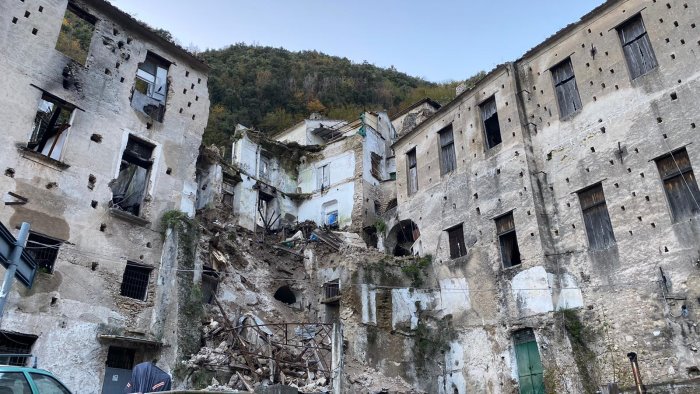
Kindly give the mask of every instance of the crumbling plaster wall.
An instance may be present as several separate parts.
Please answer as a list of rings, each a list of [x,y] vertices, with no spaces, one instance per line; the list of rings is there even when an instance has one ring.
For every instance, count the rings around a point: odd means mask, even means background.
[[[396,144],[398,217],[414,220],[420,228],[424,253],[431,253],[437,258],[437,277],[458,273],[468,279],[471,299],[481,322],[464,318],[464,325],[477,324],[488,329],[500,322],[507,328],[491,336],[494,357],[512,346],[509,339],[513,330],[522,326],[535,328],[546,372],[568,363],[581,372],[581,350],[573,349],[562,323],[550,334],[543,328],[547,321],[557,322],[553,310],[586,306],[578,313],[589,333],[589,347],[602,356],[583,365],[596,379],[589,383],[575,376],[550,377],[549,384],[582,390],[581,384],[631,383],[626,352],[637,351],[646,381],[657,383],[688,378],[697,361],[697,338],[695,309],[698,253],[698,230],[696,220],[673,224],[654,159],[684,145],[694,165],[700,153],[693,145],[697,74],[694,66],[696,49],[690,44],[697,41],[693,17],[698,15],[698,6],[684,2],[655,2],[641,1],[612,1],[584,22],[516,62],[498,68],[476,86]],[[603,252],[590,252],[576,191],[601,180],[618,245]],[[631,82],[615,26],[641,11],[659,63],[658,69]],[[570,118],[560,122],[549,68],[571,55],[583,109]],[[523,265],[501,269],[493,217],[512,209]],[[478,103],[495,92],[503,144],[485,151]],[[436,132],[453,121],[458,169],[440,178]],[[467,255],[450,261],[443,230],[463,221]],[[406,194],[406,152],[417,147],[419,192],[412,196]],[[663,267],[667,280],[683,300],[662,298],[659,269]],[[689,317],[680,317],[682,303],[689,308]],[[502,389],[518,382],[515,375],[511,384],[499,378]],[[553,355],[541,341],[551,348],[566,349]],[[467,385],[478,383],[466,372]],[[480,293],[488,299],[474,301]]]
[[[184,58],[119,18],[103,3],[75,2],[97,18],[87,62],[83,67],[54,49],[68,1],[49,2],[29,0],[24,2],[1,2],[0,47],[1,90],[13,93],[1,99],[0,116],[5,126],[0,151],[4,167],[14,169],[14,177],[3,176],[0,180],[0,189],[14,192],[28,199],[26,205],[0,206],[0,220],[13,229],[23,221],[30,222],[33,230],[68,242],[61,249],[52,275],[42,274],[28,296],[16,284],[3,320],[3,329],[39,335],[34,353],[42,360],[42,366],[53,371],[73,390],[99,391],[107,348],[95,339],[100,327],[138,332],[148,335],[154,291],[152,282],[145,302],[119,296],[121,279],[127,259],[158,267],[162,244],[157,222],[164,211],[175,209],[193,212],[196,186],[194,180],[196,158],[209,107],[205,68],[188,58]],[[125,139],[128,133],[156,144],[156,155],[144,210],[147,224],[138,225],[110,215],[108,209],[112,194],[108,184],[117,174]],[[17,149],[29,140],[42,90],[78,106],[59,164]],[[172,61],[166,113],[163,123],[150,121],[130,107],[130,96],[138,64],[145,59],[147,51],[152,51]],[[76,82],[64,89],[62,72],[68,65]],[[93,189],[87,188],[90,174],[97,178]],[[93,133],[102,136],[100,143],[90,140]],[[51,294],[59,299],[48,309]],[[92,360],[94,368],[85,368],[85,360]],[[60,343],[74,343],[70,350]],[[6,195],[4,201],[14,200]]]
[[[692,350],[699,338],[697,331],[687,329],[697,323],[697,297],[693,288],[698,276],[698,236],[700,228],[695,219],[674,224],[654,159],[684,145],[694,167],[700,166],[700,149],[692,143],[697,140],[695,107],[698,101],[697,49],[692,45],[699,38],[694,26],[700,10],[697,4],[681,1],[654,2],[638,1],[617,2],[587,24],[579,27],[549,46],[524,57],[518,68],[525,89],[533,93],[523,100],[533,126],[532,140],[533,152],[548,203],[547,215],[552,219],[550,231],[560,265],[573,274],[583,289],[586,304],[595,318],[594,327],[609,327],[606,341],[596,343],[598,350],[608,347],[614,364],[625,366],[627,351],[637,351],[646,383],[669,381],[688,378],[688,368],[700,364],[697,352]],[[593,252],[589,248],[576,191],[601,181],[617,244],[607,251]],[[613,28],[640,11],[659,66],[645,75],[631,80],[617,31]],[[569,54],[572,60],[583,108],[571,118],[560,121],[548,68]],[[688,300],[664,300],[658,283],[661,279],[659,268],[663,269],[673,293],[678,293]],[[601,379],[613,382],[616,372],[612,366],[605,366]],[[680,317],[682,304],[688,307],[689,317]]]

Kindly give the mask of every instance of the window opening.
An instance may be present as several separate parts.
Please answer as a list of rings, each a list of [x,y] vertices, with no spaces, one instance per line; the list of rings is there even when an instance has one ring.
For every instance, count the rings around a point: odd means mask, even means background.
[[[520,394],[536,394],[545,392],[543,373],[543,369],[537,343],[532,329],[526,329],[515,332],[512,336],[515,346],[516,358],[519,380]]]
[[[634,79],[647,73],[657,67],[658,64],[648,35],[640,13],[617,28],[622,45],[623,50],[629,69],[631,79]]]
[[[516,233],[514,223],[513,213],[511,212],[496,219],[495,220],[500,247],[502,261],[505,268],[521,264],[520,252],[518,246]]]
[[[131,298],[145,301],[149,282],[149,278],[152,268],[132,262],[127,262],[123,276],[121,287],[121,295]]]
[[[296,303],[296,297],[293,291],[289,288],[290,287],[286,285],[279,288],[274,294],[274,298],[288,305],[292,305]]]
[[[148,183],[149,174],[153,163],[152,158],[154,146],[130,136],[122,156],[119,174],[116,180],[112,183],[111,187],[113,194],[112,202],[111,206],[127,212],[134,215],[140,216],[141,208]]]
[[[451,172],[456,169],[456,160],[454,146],[453,128],[451,124],[438,132],[440,148],[440,161],[441,175]]]
[[[407,169],[408,176],[407,183],[408,195],[415,194],[418,190],[417,168],[416,149],[414,148],[407,153]]]
[[[202,302],[206,304],[212,304],[214,300],[217,291],[219,280],[219,273],[214,269],[210,267],[204,266],[202,274]]]
[[[71,125],[72,117],[75,107],[56,98],[47,94],[43,94],[35,118],[32,133],[27,148],[35,151],[55,160],[60,160],[60,156],[67,136],[67,131]]]
[[[447,230],[449,243],[450,253],[450,259],[458,258],[466,255],[466,247],[464,242],[463,225],[461,224],[459,225]]]
[[[686,149],[683,148],[679,150],[656,160],[657,166],[663,183],[664,189],[671,211],[674,223],[675,222],[700,214],[700,192]]]
[[[269,180],[270,172],[270,159],[268,156],[262,155],[260,157],[259,176],[261,179],[270,181]]]
[[[26,250],[34,259],[37,264],[37,268],[41,271],[47,273],[53,273],[55,264],[62,241],[57,240],[31,231],[28,237]]]
[[[167,83],[168,69],[171,63],[148,51],[145,61],[139,64],[136,76],[134,90],[132,98],[132,107],[142,112],[157,121],[162,122],[164,114],[168,88]]]
[[[323,288],[324,299],[324,303],[333,302],[337,302],[340,296],[340,290],[339,279],[334,279],[334,280],[324,283]]]
[[[133,349],[113,346],[109,346],[106,364],[106,366],[110,368],[125,369],[129,370],[133,369],[135,356],[135,350]]]
[[[317,168],[317,183],[318,187],[322,192],[330,186],[330,167],[328,163],[324,165]]]
[[[554,81],[558,104],[559,104],[560,117],[564,118],[565,117],[572,114],[582,108],[582,104],[577,87],[574,71],[570,57],[564,61],[551,69],[551,71]]]
[[[487,148],[490,149],[500,144],[502,141],[501,133],[498,118],[495,96],[492,97],[480,105]]]
[[[594,250],[602,250],[613,246],[616,242],[602,186],[600,183],[578,193],[590,248]]]
[[[11,332],[0,330],[0,354],[15,355],[13,356],[0,356],[0,363],[15,366],[26,366],[31,354],[31,349],[37,338],[37,336]]]
[[[232,208],[234,203],[234,186],[231,182],[223,181],[222,188],[222,203],[226,206],[230,208]]]
[[[61,28],[58,39],[56,43],[56,49],[82,65],[86,64],[90,46],[95,27],[96,18],[79,9],[71,2],[69,2],[63,18]]]
[[[371,166],[371,175],[378,180],[382,180],[381,175],[381,165],[382,157],[376,153],[374,152],[370,152]]]

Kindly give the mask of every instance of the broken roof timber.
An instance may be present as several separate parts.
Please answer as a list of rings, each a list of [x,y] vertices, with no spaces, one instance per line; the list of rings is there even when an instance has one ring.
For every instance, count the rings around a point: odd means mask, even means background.
[[[146,37],[150,40],[170,50],[175,54],[189,61],[189,64],[200,71],[209,72],[209,66],[201,59],[184,48],[164,38],[155,32],[155,29],[144,22],[138,20],[129,14],[123,11],[106,0],[90,0],[85,3],[110,17],[122,26],[140,34]]]
[[[401,116],[407,113],[423,104],[428,104],[437,110],[441,108],[441,105],[437,102],[428,97],[426,97],[410,105],[405,108],[400,110],[395,114],[393,114],[390,118],[392,121]]]

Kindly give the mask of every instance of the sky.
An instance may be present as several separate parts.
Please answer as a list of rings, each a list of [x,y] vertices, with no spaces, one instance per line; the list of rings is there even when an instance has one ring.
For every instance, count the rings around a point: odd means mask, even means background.
[[[563,27],[578,20],[605,0],[436,0],[428,1],[406,0],[201,0],[194,1],[173,0],[111,0],[113,4],[152,26],[168,30],[184,46],[194,45],[201,50],[221,48],[239,42],[264,46],[281,47],[291,50],[316,50],[327,54],[344,57],[358,63],[366,61],[381,67],[393,66],[400,71],[435,82],[466,79],[481,70],[488,71],[498,64],[515,59]]]

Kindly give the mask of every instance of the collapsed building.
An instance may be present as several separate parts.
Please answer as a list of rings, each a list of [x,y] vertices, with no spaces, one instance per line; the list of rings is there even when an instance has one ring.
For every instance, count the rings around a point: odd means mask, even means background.
[[[698,5],[684,1],[610,0],[512,62],[501,65],[443,107],[427,98],[390,117],[384,112],[364,112],[354,123],[313,117],[272,136],[239,125],[231,147],[198,149],[207,112],[206,65],[103,1],[63,1],[50,6],[29,1],[0,5],[7,22],[2,28],[4,88],[20,94],[0,107],[9,127],[4,146],[6,195],[0,218],[12,227],[29,220],[35,232],[27,246],[44,270],[31,290],[16,287],[2,324],[3,351],[34,354],[71,387],[87,387],[89,393],[116,389],[132,363],[156,357],[178,387],[252,390],[264,385],[285,384],[306,392],[410,392],[445,393],[634,392],[638,377],[650,392],[696,393],[700,382],[697,318],[700,282],[697,217],[700,197],[692,166],[699,157],[694,104],[698,102],[695,69]],[[91,31],[93,39],[76,47],[63,34]],[[638,363],[639,376],[633,376],[628,355]],[[67,351],[66,340],[78,345]]]
[[[188,52],[155,34],[151,29],[103,0],[0,1],[0,67],[2,71],[0,117],[4,125],[0,155],[2,162],[0,220],[14,231],[23,221],[32,225],[27,250],[37,261],[39,272],[31,290],[16,283],[5,311],[0,338],[0,353],[33,354],[40,367],[51,370],[75,392],[121,392],[135,363],[156,358],[173,361],[180,350],[178,345],[176,292],[165,286],[161,269],[164,241],[159,227],[162,215],[171,210],[194,216],[196,195],[195,164],[208,113],[207,66]],[[0,360],[13,365],[32,364],[25,356]]]

